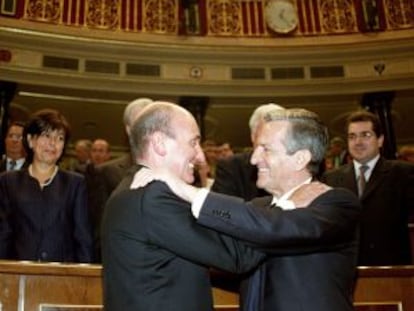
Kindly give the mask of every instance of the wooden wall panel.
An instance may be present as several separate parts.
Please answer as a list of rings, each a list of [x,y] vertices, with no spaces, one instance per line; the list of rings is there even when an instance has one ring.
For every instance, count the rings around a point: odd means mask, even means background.
[[[0,260],[0,301],[2,305],[2,311],[97,311],[102,309],[101,265],[75,265],[60,264],[26,263]],[[358,281],[355,294],[355,311],[414,311],[414,266],[403,266],[401,267],[360,267]],[[238,311],[238,294],[230,291],[213,288],[213,293],[216,311]]]

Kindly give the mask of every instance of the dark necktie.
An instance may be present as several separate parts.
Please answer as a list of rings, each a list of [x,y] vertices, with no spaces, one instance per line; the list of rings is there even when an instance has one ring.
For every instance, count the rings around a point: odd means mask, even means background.
[[[366,183],[365,174],[369,167],[366,165],[361,165],[359,169],[358,186],[358,191],[359,197],[361,197],[364,191]]]
[[[9,163],[9,171],[11,171],[15,170],[16,164],[17,164],[15,160],[10,160]]]

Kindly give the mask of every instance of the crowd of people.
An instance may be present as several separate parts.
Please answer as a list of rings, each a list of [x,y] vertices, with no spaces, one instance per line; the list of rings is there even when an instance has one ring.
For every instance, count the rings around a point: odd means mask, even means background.
[[[240,286],[241,308],[246,311],[269,310],[298,310],[305,306],[313,310],[352,310],[352,293],[358,265],[412,265],[410,237],[408,223],[413,219],[414,181],[413,147],[401,146],[397,160],[386,159],[380,154],[385,140],[380,119],[373,113],[363,110],[353,112],[348,117],[344,137],[329,138],[327,128],[315,113],[304,109],[288,109],[272,103],[259,106],[252,113],[249,124],[252,145],[244,152],[235,152],[229,142],[202,138],[197,124],[191,113],[176,104],[141,98],[130,102],[125,108],[123,120],[125,132],[129,140],[130,151],[122,157],[113,159],[109,142],[102,138],[77,140],[74,144],[76,159],[65,169],[60,165],[71,137],[71,125],[59,111],[46,109],[35,112],[25,124],[15,121],[10,123],[4,141],[6,151],[0,164],[0,259],[63,262],[102,263],[105,310],[212,310],[210,268],[237,275]]]

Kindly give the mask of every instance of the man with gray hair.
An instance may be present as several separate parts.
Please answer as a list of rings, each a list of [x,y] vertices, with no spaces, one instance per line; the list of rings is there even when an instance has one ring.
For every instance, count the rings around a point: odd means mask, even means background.
[[[360,205],[358,199],[351,191],[341,188],[334,189],[321,184],[324,189],[313,200],[305,199],[301,201],[298,197],[309,192],[313,184],[308,185],[319,169],[320,164],[323,160],[328,142],[327,128],[323,125],[316,114],[304,109],[273,110],[265,116],[265,121],[259,126],[256,144],[251,160],[252,164],[258,167],[257,187],[266,189],[272,196],[257,199],[247,203],[241,199],[195,188],[164,172],[156,177],[165,180],[173,191],[183,199],[192,203],[192,212],[200,224],[246,241],[259,250],[266,251],[269,257],[251,276],[242,311],[268,310],[354,311],[352,299],[356,270],[357,248],[357,229],[360,212]],[[140,186],[140,176],[136,175],[132,187]],[[139,174],[150,173],[143,171]]]
[[[256,188],[257,172],[257,168],[249,162],[252,154],[251,150],[246,152],[238,153],[229,158],[219,161],[216,166],[216,174],[214,182],[211,188],[213,191],[221,193],[240,197],[246,200],[250,200],[256,197],[268,195],[268,193],[262,189]],[[257,136],[257,131],[266,113],[276,110],[285,108],[273,103],[261,105],[254,110],[249,120],[250,135],[253,148],[256,144]]]

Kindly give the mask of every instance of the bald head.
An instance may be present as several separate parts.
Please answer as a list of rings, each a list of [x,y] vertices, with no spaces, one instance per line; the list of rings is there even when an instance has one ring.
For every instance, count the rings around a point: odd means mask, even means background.
[[[131,128],[130,145],[137,162],[150,168],[161,168],[166,169],[190,184],[194,179],[194,168],[196,164],[205,160],[204,155],[200,146],[200,132],[196,121],[192,114],[187,110],[173,103],[157,101],[149,105],[141,112]]]

